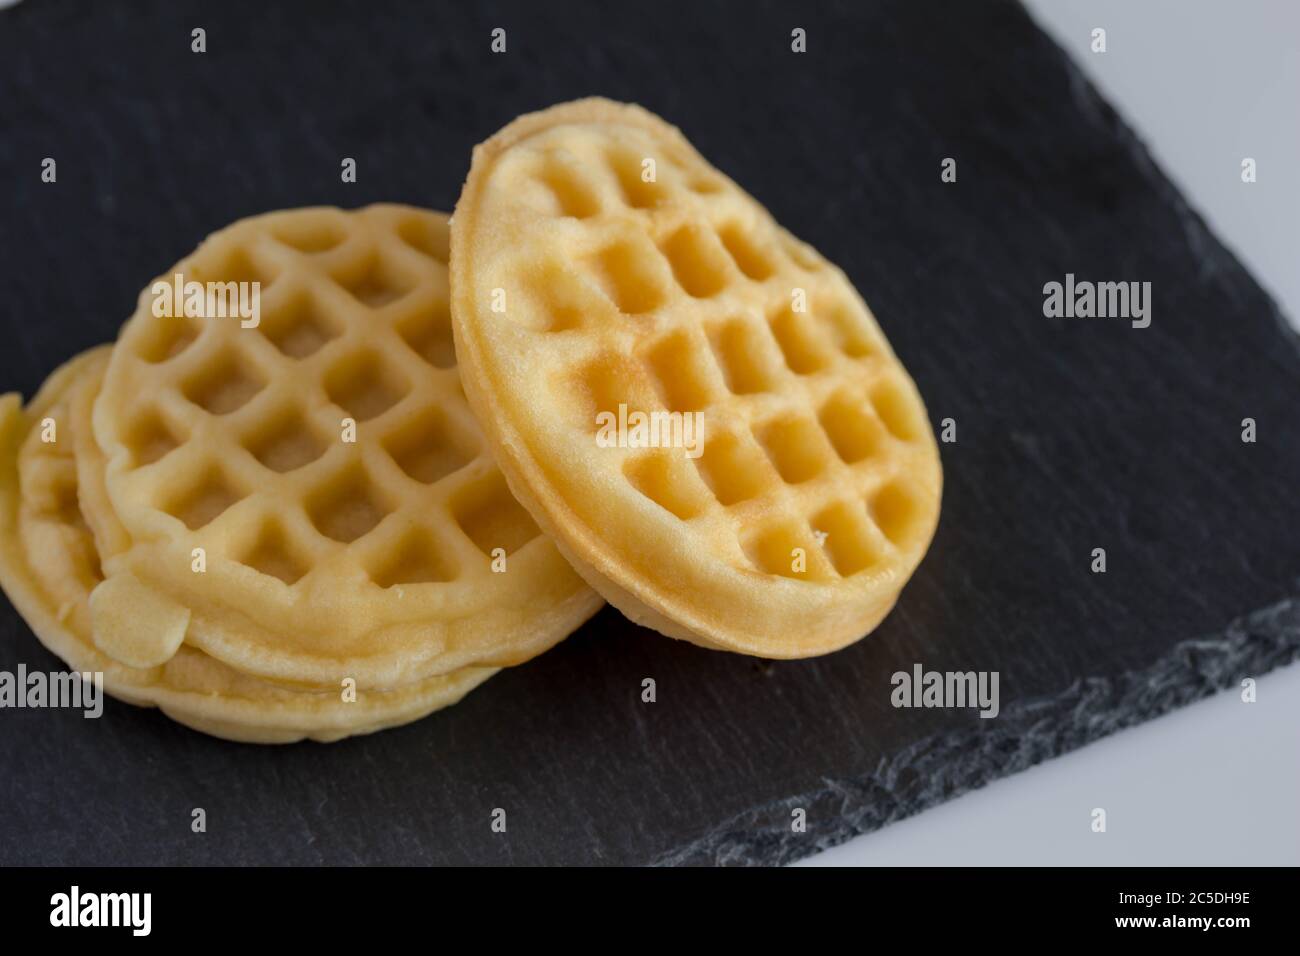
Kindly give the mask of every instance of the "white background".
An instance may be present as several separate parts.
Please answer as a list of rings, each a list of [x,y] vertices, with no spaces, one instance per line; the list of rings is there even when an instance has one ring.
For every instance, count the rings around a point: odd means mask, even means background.
[[[808,865],[1008,864],[1233,865],[1300,864],[1300,664],[1261,677],[1257,704],[1243,704],[1236,692],[1226,692],[1013,776],[801,862]],[[1218,235],[1277,300],[1294,324],[1300,317],[1300,1],[1287,0],[1026,0],[1032,16],[1074,59],[1148,145],[1160,165]],[[1090,812],[1095,806],[1107,809],[1107,833],[1092,833]],[[1091,30],[1107,29],[1107,53],[1090,52]],[[1258,182],[1241,183],[1242,158],[1256,159]]]

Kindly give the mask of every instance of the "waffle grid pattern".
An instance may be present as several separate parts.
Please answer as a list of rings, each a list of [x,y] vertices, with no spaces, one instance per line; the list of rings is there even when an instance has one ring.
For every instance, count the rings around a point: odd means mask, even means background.
[[[81,484],[81,430],[89,421],[72,407],[82,402],[82,392],[92,386],[96,391],[109,355],[105,346],[72,359],[54,374],[24,415],[13,404],[3,409],[4,429],[14,427],[12,416],[19,416],[27,434],[0,465],[8,474],[0,484],[0,506],[8,516],[0,542],[0,581],[44,644],[76,671],[101,673],[108,693],[134,704],[160,707],[172,718],[191,727],[229,739],[256,742],[291,742],[305,737],[328,742],[406,722],[453,703],[496,672],[489,668],[471,668],[430,678],[388,692],[362,692],[355,703],[343,702],[335,692],[312,693],[261,681],[234,670],[194,648],[184,647],[162,667],[139,669],[124,666],[100,653],[92,644],[89,595],[104,578]],[[43,441],[41,422],[47,417],[55,423],[56,441]]]
[[[447,309],[445,217],[408,209],[373,207],[353,213],[315,209],[245,221],[212,239],[177,269],[188,282],[262,282],[260,326],[242,329],[237,318],[141,318],[149,298],[122,334],[115,371],[96,412],[97,433],[105,447],[125,450],[110,469],[114,503],[124,524],[138,539],[163,538],[206,549],[209,561],[234,561],[293,588],[354,583],[375,601],[387,600],[380,589],[437,583],[472,587],[488,573],[494,547],[513,555],[540,533],[491,463],[459,386]],[[343,419],[356,420],[356,442],[342,441]]]
[[[493,175],[518,183],[518,201],[555,240],[504,251],[484,272],[493,277],[521,276],[519,300],[506,315],[532,332],[564,341],[535,350],[560,392],[578,397],[569,409],[573,428],[595,431],[595,414],[626,404],[629,410],[703,413],[704,453],[692,461],[679,449],[607,450],[633,488],[701,534],[739,569],[825,583],[865,572],[886,573],[904,563],[924,544],[933,507],[911,476],[930,471],[925,413],[869,313],[841,273],[773,224],[763,209],[696,161],[643,135],[638,147],[611,147],[598,136],[567,130],[563,142],[540,141],[504,156]],[[791,549],[800,547],[808,557],[805,572],[792,571]],[[657,182],[641,181],[644,160],[654,159]],[[804,290],[806,311],[794,308],[794,289]],[[538,265],[537,247],[558,250]]]

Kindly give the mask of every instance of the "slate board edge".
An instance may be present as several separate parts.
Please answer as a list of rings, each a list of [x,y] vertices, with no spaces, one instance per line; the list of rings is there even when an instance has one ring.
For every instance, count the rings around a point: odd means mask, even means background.
[[[1222,634],[1182,641],[1150,667],[1125,673],[1117,679],[1079,678],[1059,695],[1012,703],[984,728],[929,737],[862,777],[824,781],[817,789],[778,800],[739,815],[677,850],[656,859],[652,865],[784,865],[909,816],[998,779],[1236,685],[1243,676],[1255,677],[1300,658],[1300,598],[1299,594],[1233,621]],[[791,811],[798,806],[807,812],[807,833],[791,832]]]
[[[682,847],[656,858],[651,865],[784,865],[837,845],[1123,729],[1149,720],[1233,685],[1243,676],[1256,677],[1300,658],[1300,583],[1297,579],[1288,598],[1235,619],[1221,634],[1184,640],[1146,669],[1126,673],[1117,680],[1089,678],[1077,680],[1058,695],[1015,703],[1003,709],[992,729],[933,736],[862,777],[824,781],[818,789],[762,805],[735,817]],[[1113,129],[1160,197],[1175,209],[1191,249],[1253,278],[1234,253],[1219,240],[1151,156],[1144,143],[1087,78],[1068,52],[1035,23],[1035,27],[1059,52],[1069,73],[1070,88],[1080,109],[1092,116],[1111,114]],[[1262,290],[1271,318],[1287,342],[1300,351],[1300,331],[1288,321],[1266,288]],[[807,811],[807,833],[791,832],[791,811],[798,806]],[[912,794],[904,791],[899,777],[909,768],[924,781]]]
[[[1096,117],[1110,113],[1114,120],[1108,124],[1103,118],[1100,125],[1110,125],[1121,142],[1128,147],[1130,157],[1146,174],[1146,180],[1158,197],[1171,206],[1182,225],[1188,248],[1194,252],[1201,251],[1207,260],[1217,260],[1219,264],[1235,267],[1239,274],[1259,285],[1263,297],[1268,303],[1269,317],[1276,325],[1286,341],[1300,353],[1300,327],[1290,321],[1277,304],[1268,288],[1261,285],[1237,255],[1214,234],[1203,217],[1190,203],[1156,161],[1141,138],[1091,82],[1072,56],[1050,33],[1039,26],[1029,11],[1021,3],[1021,10],[1047,42],[1057,50],[1067,70],[1071,94],[1082,113]]]

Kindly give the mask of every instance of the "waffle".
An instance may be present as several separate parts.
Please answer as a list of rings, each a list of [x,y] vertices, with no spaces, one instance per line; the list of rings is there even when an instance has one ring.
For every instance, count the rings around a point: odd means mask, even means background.
[[[335,687],[348,676],[365,688],[391,688],[469,666],[507,666],[525,661],[561,640],[601,605],[511,496],[461,392],[448,314],[447,221],[443,214],[384,204],[352,212],[322,208],[273,213],[244,220],[212,236],[159,281],[261,283],[260,319],[156,317],[152,285],[119,335],[94,409],[93,435],[105,458],[104,491],[119,528],[103,565],[108,578],[93,599],[98,647],[114,659],[137,666],[161,664],[184,642],[244,673],[304,687]],[[195,554],[207,563],[196,573]]]
[[[103,687],[113,696],[140,706],[157,706],[176,721],[213,735],[241,741],[275,743],[309,738],[328,741],[404,723],[454,703],[496,671],[489,668],[470,668],[418,682],[394,691],[359,692],[355,702],[344,702],[339,693],[294,691],[243,675],[193,647],[183,646],[165,664],[147,669],[127,668],[100,652],[92,643],[90,593],[103,580],[100,557],[86,519],[92,507],[80,494],[75,448],[80,447],[88,403],[108,362],[107,346],[76,357],[54,373],[24,413],[15,394],[0,397],[0,584],[45,646],[75,671],[102,674]],[[39,425],[47,417],[56,422],[56,442],[42,442]]]
[[[778,226],[763,207],[705,161],[676,129],[639,108],[591,98],[522,117],[476,148],[452,229],[452,321],[464,389],[515,495],[593,587],[634,621],[705,646],[781,659],[829,652],[861,637],[886,615],[929,545],[939,513],[942,469],[922,399],[863,301],[842,272]],[[628,413],[700,413],[703,452],[694,458],[689,448],[598,444],[601,414],[614,416],[622,405]]]

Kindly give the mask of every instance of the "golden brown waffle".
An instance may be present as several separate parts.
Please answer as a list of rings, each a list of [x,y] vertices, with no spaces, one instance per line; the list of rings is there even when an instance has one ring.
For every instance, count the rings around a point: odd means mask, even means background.
[[[831,651],[861,637],[885,616],[930,543],[939,512],[942,470],[921,397],[866,306],[842,272],[778,226],[763,207],[706,162],[677,130],[640,108],[592,98],[520,118],[476,149],[452,232],[452,314],[464,388],[515,494],[591,584],[632,619],[699,644],[772,657],[798,657]],[[597,414],[616,414],[621,404],[630,412],[701,413],[704,453],[692,460],[682,448],[597,447]]]
[[[0,584],[45,646],[77,672],[102,674],[103,687],[113,696],[141,706],[158,706],[173,719],[204,732],[234,740],[269,743],[311,738],[325,742],[404,723],[454,703],[496,671],[489,668],[471,668],[385,692],[359,692],[355,701],[344,701],[339,691],[312,693],[283,688],[242,674],[187,645],[161,666],[145,669],[127,668],[98,651],[92,643],[89,595],[102,579],[100,558],[86,520],[86,506],[78,492],[79,463],[73,454],[88,420],[83,417],[109,359],[107,346],[80,355],[55,372],[24,413],[15,394],[0,397]],[[54,424],[56,441],[43,442],[41,423],[49,418]]]
[[[366,687],[391,687],[473,665],[505,666],[522,662],[560,641],[601,605],[512,497],[463,398],[448,317],[447,220],[443,214],[383,204],[352,212],[318,207],[248,218],[212,236],[159,281],[261,282],[260,323],[250,329],[235,318],[155,318],[153,290],[147,288],[115,347],[94,413],[94,437],[106,456],[106,495],[131,547],[105,559],[108,580],[95,595],[99,647],[135,666],[165,661],[181,639],[241,671],[279,681],[332,687],[347,676]],[[159,595],[147,615],[137,611],[143,594]],[[493,556],[505,559],[505,573],[493,571]],[[195,554],[207,567],[196,574]],[[182,611],[193,613],[187,632]]]

